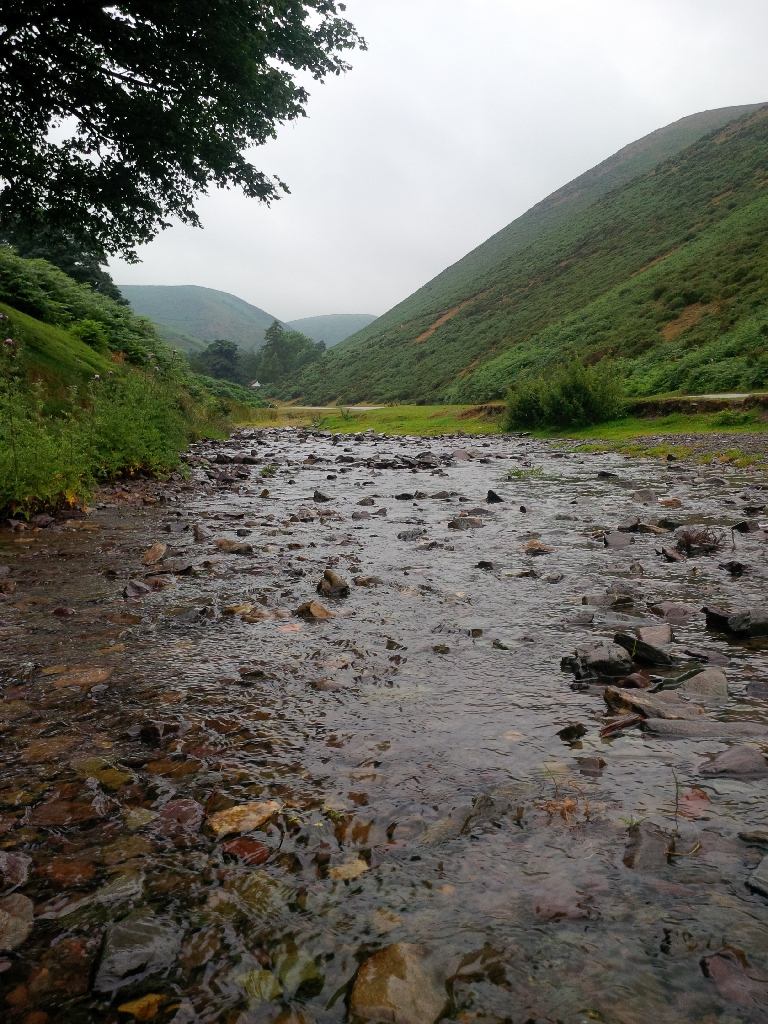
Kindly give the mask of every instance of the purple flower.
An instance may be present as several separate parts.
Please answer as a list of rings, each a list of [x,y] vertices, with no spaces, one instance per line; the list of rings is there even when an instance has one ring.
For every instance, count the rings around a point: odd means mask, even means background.
[[[4,344],[9,345],[13,345],[13,339],[9,338],[6,338]]]
[[[99,380],[100,379],[100,375],[99,374],[95,374],[93,379],[95,380]]]

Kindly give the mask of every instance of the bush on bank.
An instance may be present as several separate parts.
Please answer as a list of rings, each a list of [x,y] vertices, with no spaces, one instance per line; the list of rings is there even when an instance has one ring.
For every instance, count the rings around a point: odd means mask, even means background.
[[[547,376],[530,377],[524,374],[519,377],[515,386],[509,393],[507,401],[506,429],[559,427],[574,428],[610,421],[622,417],[625,406],[623,382],[615,367],[606,359],[594,366],[586,366],[577,358],[568,363],[559,365]]]

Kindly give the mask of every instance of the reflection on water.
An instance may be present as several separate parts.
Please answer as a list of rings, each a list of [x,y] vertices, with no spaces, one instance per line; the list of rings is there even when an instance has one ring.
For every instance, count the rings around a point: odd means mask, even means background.
[[[158,502],[142,487],[106,494],[91,516],[44,529],[0,532],[3,774],[0,789],[0,965],[4,1020],[31,1023],[145,1020],[187,1022],[387,1021],[430,1024],[437,1020],[665,1022],[761,1022],[768,1007],[768,915],[757,869],[768,846],[765,770],[707,773],[712,757],[733,747],[768,750],[768,640],[707,631],[702,606],[757,607],[765,603],[766,538],[758,475],[725,467],[644,462],[513,438],[340,438],[277,430],[245,433],[193,453],[190,480],[168,483]],[[600,733],[635,706],[608,710],[602,675],[561,670],[561,660],[618,634],[667,623],[675,639],[651,633],[671,665],[630,664],[654,685],[621,694],[685,703],[685,719],[708,727],[683,737],[627,727]],[[726,528],[725,548],[679,562],[656,552],[676,547],[672,528],[687,523]],[[671,689],[696,667],[724,667],[730,696],[695,701]],[[744,735],[717,733],[722,722],[760,725]],[[732,533],[730,526],[751,518],[755,529]]]

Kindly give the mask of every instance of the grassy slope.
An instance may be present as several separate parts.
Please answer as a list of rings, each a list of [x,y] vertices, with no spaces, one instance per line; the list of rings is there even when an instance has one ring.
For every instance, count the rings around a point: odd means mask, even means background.
[[[219,290],[195,286],[124,286],[119,289],[138,315],[149,317],[155,323],[207,343],[217,339],[226,339],[236,342],[241,348],[249,350],[262,344],[265,332],[275,317],[235,296]]]
[[[48,393],[60,398],[68,386],[81,383],[97,374],[104,375],[115,367],[108,355],[102,355],[63,328],[41,322],[1,302],[0,312],[9,317],[13,336],[22,342],[22,363],[25,375],[30,382],[42,380]]]
[[[365,314],[332,314],[300,319],[287,322],[287,326],[293,330],[298,331],[316,342],[325,341],[327,348],[331,348],[368,325],[376,319],[373,315]]]
[[[710,308],[701,315],[719,318],[717,332],[733,328],[744,312],[735,308],[752,272],[744,269],[751,257],[740,251],[751,212],[732,217],[763,198],[758,188],[768,173],[768,123],[760,106],[723,131],[717,130],[648,171],[663,145],[640,140],[631,156],[607,168],[603,164],[561,191],[559,206],[551,206],[554,197],[504,231],[517,233],[509,255],[502,257],[500,236],[495,236],[495,252],[481,254],[482,247],[356,336],[341,344],[320,366],[305,373],[298,383],[308,401],[327,401],[339,395],[349,399],[405,400],[412,399],[484,400],[503,394],[519,368],[561,357],[566,348],[586,348],[586,355],[611,354],[635,358],[660,342],[659,328],[699,300]],[[711,247],[707,271],[710,289],[686,287],[696,275],[685,250],[694,243]],[[586,347],[572,321],[563,332],[557,325],[583,313],[613,289],[619,289],[602,310],[596,310]],[[662,141],[668,151],[687,145],[693,132],[707,126],[701,122],[668,126]],[[441,316],[462,302],[467,304],[423,341],[416,341]],[[658,296],[641,294],[636,276],[668,291],[657,306]],[[638,308],[645,325],[628,346],[622,340],[628,326],[638,319]],[[723,124],[734,112],[734,108],[708,114],[709,123]],[[467,372],[501,356],[493,371]],[[762,221],[752,241],[756,252],[761,244]],[[658,387],[636,381],[637,394]],[[749,301],[753,313],[763,300],[755,293]],[[679,275],[667,285],[664,280],[668,270]],[[719,226],[726,233],[704,237]]]
[[[159,337],[170,347],[192,355],[196,354],[202,351],[206,348],[207,343],[199,339],[172,328],[155,323],[155,328]]]

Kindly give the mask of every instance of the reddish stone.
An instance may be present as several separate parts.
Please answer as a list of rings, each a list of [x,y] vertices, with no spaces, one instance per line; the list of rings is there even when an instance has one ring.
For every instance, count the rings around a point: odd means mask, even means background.
[[[223,844],[222,848],[223,852],[239,859],[250,865],[262,864],[267,861],[272,851],[269,847],[260,842],[243,837],[239,837]]]

